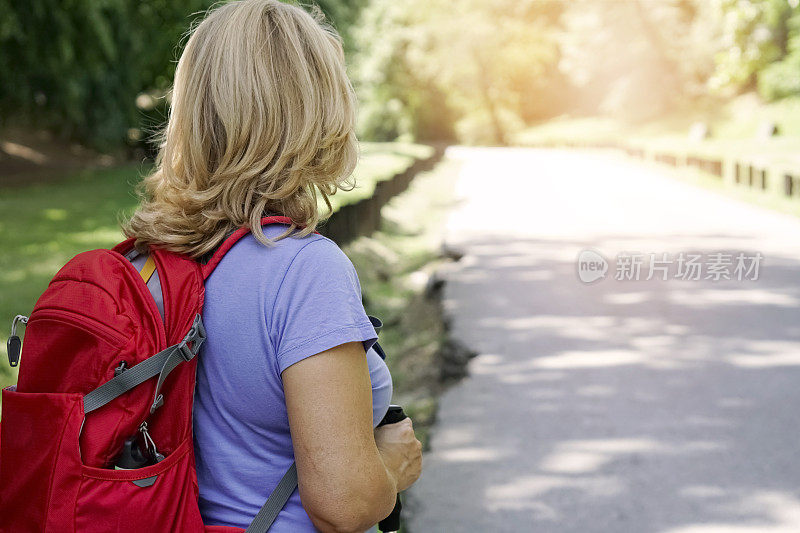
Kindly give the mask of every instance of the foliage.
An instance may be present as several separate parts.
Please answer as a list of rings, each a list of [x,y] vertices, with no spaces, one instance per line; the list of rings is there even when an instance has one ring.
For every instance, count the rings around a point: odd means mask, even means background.
[[[631,119],[652,118],[673,108],[683,99],[702,92],[705,80],[713,69],[713,50],[710,46],[713,27],[707,22],[712,13],[710,4],[704,0],[661,0],[657,2],[642,0],[627,2],[594,2],[590,0],[577,0],[570,3],[564,18],[565,31],[562,36],[562,68],[576,86],[579,96],[577,107],[586,112],[600,112]]]
[[[101,149],[113,149],[125,141],[132,142],[158,127],[166,115],[167,105],[164,96],[171,84],[184,33],[216,1],[212,0],[36,0],[24,1],[0,0],[0,128],[20,123],[55,131],[64,137],[88,142]],[[320,0],[321,7],[345,34],[365,0]]]
[[[600,3],[589,0],[574,0],[566,11],[561,63],[564,70],[576,84],[587,108],[617,115],[652,118],[680,108],[692,100],[702,99],[709,92],[726,96],[739,91],[758,88],[761,95],[770,100],[800,93],[800,12],[798,0],[671,0]]]
[[[614,2],[579,0],[283,0],[304,5],[316,3],[343,36],[354,83],[360,96],[359,133],[364,139],[459,139],[471,142],[505,142],[516,129],[565,113],[603,113],[626,118],[650,118],[673,111],[713,90],[722,94],[756,88],[769,101],[800,93],[800,0],[674,0]],[[19,125],[50,130],[110,151],[126,143],[139,143],[162,124],[167,112],[166,98],[184,33],[216,0],[0,0],[0,129]]]
[[[772,101],[794,95],[800,95],[800,9],[794,9],[788,17],[786,23],[787,34],[786,43],[786,53],[784,57],[763,69],[758,75],[758,88],[761,95],[768,100]]]
[[[759,74],[758,81],[759,93],[766,99],[772,101],[794,95],[800,94],[800,53],[795,53],[778,62],[772,64],[768,66]]]
[[[351,32],[358,20],[362,9],[366,6],[369,0],[315,0],[314,3],[322,10],[326,17],[332,24],[344,39],[345,49],[348,55],[352,48],[352,43]]]
[[[449,139],[453,137],[452,114],[441,91],[432,81],[414,69],[409,58],[424,37],[417,29],[419,18],[409,4],[380,0],[373,0],[365,10],[353,34],[355,48],[353,77],[361,102],[359,113],[359,134],[365,138],[375,140],[390,140],[398,138],[435,139]]]
[[[797,80],[793,80],[791,69],[800,63],[800,29],[798,3],[793,0],[752,0],[745,2],[737,0],[718,0],[719,14],[722,21],[722,38],[715,75],[711,80],[711,88],[718,90],[728,88],[738,90],[758,87],[762,95],[770,99],[778,98],[791,94],[797,94],[800,84]]]
[[[451,122],[462,121],[462,130],[480,132],[482,138],[466,139],[488,142],[505,142],[511,123],[554,112],[552,108],[543,109],[537,105],[549,91],[550,96],[560,88],[552,82],[559,55],[555,34],[562,7],[561,2],[538,2],[534,0],[460,0],[456,3],[439,0],[411,0],[399,3],[388,0],[373,0],[365,10],[356,39],[356,78],[364,106],[362,110],[362,132],[369,136],[387,136],[406,133],[426,138],[448,135],[459,126]]]
[[[3,18],[0,35],[0,113],[6,125],[23,120],[32,125],[54,130],[66,137],[87,140],[102,148],[111,148],[126,138],[129,128],[139,125],[142,118],[135,99],[141,92],[166,90],[173,75],[176,45],[192,20],[211,4],[211,0],[153,0],[146,2],[126,0],[33,0],[29,2],[13,2],[1,7]]]

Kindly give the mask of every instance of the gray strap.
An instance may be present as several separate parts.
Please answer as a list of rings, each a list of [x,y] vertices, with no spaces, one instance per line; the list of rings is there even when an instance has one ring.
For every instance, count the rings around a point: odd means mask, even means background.
[[[176,353],[167,358],[160,372],[150,412],[151,414],[163,404],[163,396],[161,393],[161,389],[167,377],[175,367],[182,362],[192,360],[199,351],[200,347],[206,339],[206,334],[200,314],[197,314],[190,330],[181,342],[176,345]],[[191,342],[193,343],[190,348],[187,344]]]
[[[152,356],[115,377],[84,396],[84,413],[87,414],[101,407],[142,383],[159,374],[168,360],[178,351],[175,345],[170,347]]]
[[[168,375],[182,362],[190,360],[184,358],[179,349],[176,349],[173,353],[168,356],[159,374],[154,396],[153,402],[151,406],[150,413],[154,413],[156,409],[163,405],[163,396],[161,393],[161,389]]]
[[[245,533],[266,533],[269,529],[288,500],[294,492],[298,485],[296,465],[294,461],[246,530]]]
[[[180,362],[191,360],[196,354],[205,338],[205,332],[198,314],[191,329],[181,342],[166,349],[148,358],[113,378],[84,396],[83,401],[85,415],[101,407],[156,375],[160,375],[153,406],[157,407],[163,400],[160,393],[160,388],[167,376]],[[190,342],[194,342],[191,348],[186,345]]]

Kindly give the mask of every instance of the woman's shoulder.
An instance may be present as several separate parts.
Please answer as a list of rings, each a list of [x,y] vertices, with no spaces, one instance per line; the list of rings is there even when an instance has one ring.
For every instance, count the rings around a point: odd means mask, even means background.
[[[285,226],[266,226],[264,232],[266,237],[273,240],[274,244],[270,246],[266,246],[256,240],[252,234],[248,235],[242,239],[241,245],[237,244],[231,251],[236,252],[241,252],[240,259],[257,264],[268,265],[273,268],[281,266],[285,269],[307,269],[335,271],[340,270],[351,271],[354,267],[345,254],[335,242],[328,238],[316,233],[303,236],[291,236],[276,240],[285,230]]]

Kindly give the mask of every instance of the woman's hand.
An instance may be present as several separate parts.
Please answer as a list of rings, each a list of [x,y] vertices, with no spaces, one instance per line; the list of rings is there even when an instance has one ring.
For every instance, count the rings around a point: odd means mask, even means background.
[[[387,470],[396,482],[398,492],[407,489],[420,477],[422,464],[422,445],[415,435],[410,417],[401,421],[393,424],[388,424],[375,429],[375,441]]]

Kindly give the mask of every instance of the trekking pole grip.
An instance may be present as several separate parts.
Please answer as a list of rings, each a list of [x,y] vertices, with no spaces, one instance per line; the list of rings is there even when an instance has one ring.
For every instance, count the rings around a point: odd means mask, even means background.
[[[400,514],[403,507],[398,493],[395,506],[389,516],[379,522],[379,530],[384,533],[399,531],[400,526]],[[385,416],[378,425],[378,427],[399,422],[407,417],[401,406],[395,405],[390,405]]]

